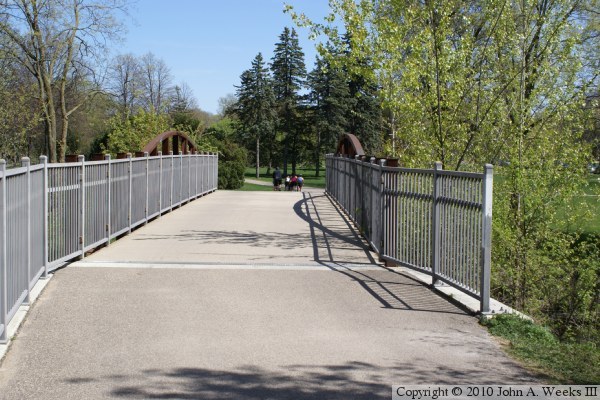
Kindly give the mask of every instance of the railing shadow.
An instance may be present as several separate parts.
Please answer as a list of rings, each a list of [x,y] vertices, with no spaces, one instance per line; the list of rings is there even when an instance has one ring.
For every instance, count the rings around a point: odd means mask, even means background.
[[[349,220],[332,201],[329,197],[324,194],[303,193],[303,199],[294,204],[294,212],[309,224],[313,246],[314,259],[320,264],[328,267],[348,277],[359,284],[362,288],[380,303],[383,308],[427,312],[457,314],[463,315],[467,312],[440,296],[420,281],[386,267],[375,261],[369,246]],[[330,240],[340,240],[362,249],[372,264],[379,264],[382,269],[368,270],[355,269],[356,264],[342,262],[336,258],[331,250]],[[324,209],[330,213],[334,210],[336,221],[343,221],[341,228],[344,232],[333,229],[323,220],[328,217],[322,215]],[[320,253],[319,236],[325,242],[326,256],[322,258]],[[318,202],[324,203],[319,207]]]

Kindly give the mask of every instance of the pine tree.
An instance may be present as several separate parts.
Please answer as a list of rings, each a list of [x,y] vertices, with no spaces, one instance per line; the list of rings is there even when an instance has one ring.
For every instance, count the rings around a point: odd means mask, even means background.
[[[284,133],[284,174],[287,174],[288,152],[291,152],[292,174],[295,173],[300,141],[300,130],[298,126],[299,110],[301,99],[299,92],[304,85],[306,74],[304,59],[304,54],[301,49],[296,31],[286,27],[279,37],[280,42],[276,43],[271,68],[273,75],[273,84],[280,123],[278,128]]]
[[[325,59],[317,57],[314,70],[308,75],[308,83],[311,90],[309,96],[313,109],[312,117],[314,129],[314,149],[315,175],[319,177],[321,159],[321,155],[325,152],[334,150],[337,139],[346,132],[349,122],[348,118],[350,111],[351,101],[348,83],[342,70],[333,66]]]
[[[236,110],[241,123],[245,138],[251,140],[255,143],[256,161],[256,177],[259,178],[260,158],[260,151],[261,139],[264,139],[270,145],[273,141],[274,131],[276,119],[275,110],[275,98],[273,93],[272,84],[267,68],[264,65],[264,61],[261,53],[259,53],[252,62],[252,67],[248,70],[244,71],[240,77],[241,82],[237,89],[237,94],[238,100],[236,106]]]
[[[381,148],[383,135],[382,112],[381,102],[377,85],[358,72],[351,72],[347,74],[348,76],[349,93],[351,100],[347,129],[351,133],[357,136],[365,149],[373,154],[377,153]],[[354,62],[356,70],[368,70],[373,69],[373,63],[366,57],[355,57]],[[346,34],[344,40],[345,50],[340,57],[346,57],[352,50],[352,42],[349,35]]]

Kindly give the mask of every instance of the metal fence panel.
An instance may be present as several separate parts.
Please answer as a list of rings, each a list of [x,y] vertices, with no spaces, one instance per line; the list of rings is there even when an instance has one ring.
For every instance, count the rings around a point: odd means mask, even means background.
[[[384,167],[384,162],[377,166],[374,159],[363,161],[326,155],[326,190],[345,211],[381,258],[432,275],[432,283],[443,281],[481,301],[481,312],[489,311],[489,296],[492,199],[492,166],[486,165],[485,174],[467,172],[443,171],[439,162],[432,170]]]
[[[40,277],[49,271],[77,257],[83,257],[85,251],[102,244],[157,215],[202,194],[217,190],[218,156],[214,154],[147,157],[132,159],[95,161],[86,163],[81,155],[77,163],[47,164],[45,157],[41,157],[42,164],[31,167],[28,159],[23,160],[23,167],[6,171],[5,161],[0,159],[0,344],[7,341],[6,327],[20,305],[28,302],[30,289]]]
[[[28,274],[28,227],[26,222],[29,216],[28,193],[28,176],[25,172],[19,174],[7,177],[6,186],[7,193],[6,198],[6,229],[8,233],[6,238],[7,264],[6,278],[8,282],[7,295],[8,306],[7,317],[9,321],[27,296],[29,283]]]
[[[32,170],[30,178],[31,185],[30,186],[31,196],[30,213],[31,224],[30,235],[30,264],[31,268],[30,281],[30,287],[34,285],[43,273],[45,265],[44,248],[44,235],[45,225],[44,221],[45,217],[44,210],[45,193],[44,188],[44,169],[39,166],[36,170]]]
[[[108,190],[108,164],[105,162],[93,162],[85,166],[85,239],[86,249],[94,247],[107,241],[108,219],[108,196],[106,195]]]
[[[81,167],[77,164],[56,164],[48,166],[48,250],[49,265],[53,270],[65,260],[80,254],[80,195],[80,189]]]
[[[111,213],[111,238],[119,235],[129,230],[129,198],[130,194],[129,173],[129,169],[130,165],[129,160],[116,160],[111,162],[111,201],[110,205]]]
[[[155,157],[151,157],[148,161],[148,217],[150,218],[156,215],[160,212],[160,194],[161,185],[160,187],[161,172],[160,170],[161,162],[160,158]]]
[[[131,169],[132,167],[131,204],[131,227],[134,227],[146,221],[147,174],[147,158],[137,158],[132,160]]]

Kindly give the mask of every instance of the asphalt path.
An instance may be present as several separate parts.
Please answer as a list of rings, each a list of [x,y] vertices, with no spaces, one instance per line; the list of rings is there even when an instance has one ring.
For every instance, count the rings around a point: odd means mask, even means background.
[[[381,266],[357,232],[322,191],[303,192],[216,192],[171,212],[80,261],[58,271],[30,311],[0,367],[0,399],[10,399],[155,398],[192,399],[390,399],[392,384],[524,384],[538,381],[503,354],[499,344],[477,323],[478,319],[433,293],[430,289],[398,271]]]

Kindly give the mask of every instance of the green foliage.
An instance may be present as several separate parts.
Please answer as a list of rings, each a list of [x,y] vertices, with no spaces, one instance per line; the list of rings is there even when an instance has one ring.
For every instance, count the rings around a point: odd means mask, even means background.
[[[332,64],[378,88],[390,127],[396,138],[395,144],[401,164],[418,167],[429,166],[433,160],[440,160],[446,169],[460,169],[489,162],[505,165],[494,189],[493,294],[499,300],[542,319],[562,338],[597,339],[586,333],[598,328],[598,260],[595,243],[583,238],[573,228],[576,215],[587,215],[578,201],[578,213],[567,212],[574,197],[580,195],[591,153],[581,136],[589,124],[589,93],[597,92],[597,62],[589,54],[597,54],[597,0],[588,5],[571,0],[516,2],[497,0],[466,2],[455,0],[416,2],[405,0],[330,0],[331,14],[323,23],[314,23],[302,15],[292,13],[298,25],[310,27],[314,36],[324,34],[333,45],[320,47],[321,54]],[[344,50],[342,58],[329,49]],[[567,210],[558,220],[557,210]]]
[[[240,188],[244,182],[244,174],[247,157],[245,149],[230,141],[226,140],[216,143],[219,149],[219,165],[218,188],[234,190]]]
[[[275,44],[274,55],[272,59],[271,69],[273,77],[273,86],[279,120],[279,129],[283,135],[283,172],[287,173],[288,157],[291,161],[293,174],[298,162],[298,155],[301,149],[302,137],[303,132],[299,129],[300,125],[300,96],[299,91],[303,87],[306,76],[306,70],[304,62],[304,54],[301,49],[295,29],[290,29],[286,27],[279,37],[279,42]]]
[[[548,329],[515,315],[505,314],[495,316],[490,319],[483,319],[482,324],[487,326],[491,334],[507,339],[510,343],[509,351],[529,366],[547,375],[556,383],[567,384],[597,384],[600,380],[600,349],[593,343],[560,342]]]
[[[124,119],[122,115],[117,115],[109,121],[108,126],[109,126],[105,141],[101,146],[102,152],[107,152],[114,156],[118,153],[141,151],[153,138],[159,134],[169,130],[171,123],[168,116],[164,114],[159,114],[152,111],[148,112],[141,110],[136,114],[132,115]]]
[[[235,135],[241,130],[240,124],[238,120],[230,117],[224,117],[213,124],[203,133],[220,141],[226,140],[234,140]]]
[[[254,142],[254,152],[257,170],[260,165],[260,157],[261,141],[268,157],[272,156],[275,139],[276,116],[275,109],[275,99],[271,79],[265,66],[262,55],[259,53],[252,62],[252,68],[243,72],[240,78],[241,82],[237,89],[237,94],[236,113],[240,121],[242,137],[245,142]]]
[[[348,131],[348,117],[350,113],[350,92],[346,77],[342,70],[334,67],[325,59],[318,57],[316,61],[314,70],[308,75],[308,82],[310,89],[309,99],[313,105],[313,111],[311,120],[315,134],[313,145],[314,151],[313,156],[318,176],[322,158],[324,153],[330,153],[334,152],[339,137]]]
[[[8,60],[4,59],[2,51],[0,49],[0,159],[5,159],[10,165],[19,163],[22,156],[29,156],[28,145],[28,138],[36,124],[39,114],[35,111],[31,112],[35,107],[31,100],[34,96],[32,86],[27,81],[18,76],[18,72]]]

